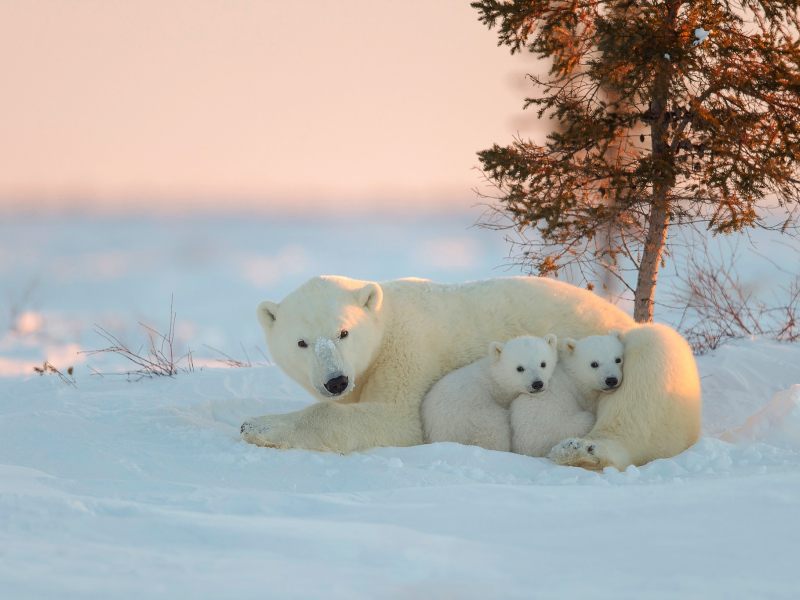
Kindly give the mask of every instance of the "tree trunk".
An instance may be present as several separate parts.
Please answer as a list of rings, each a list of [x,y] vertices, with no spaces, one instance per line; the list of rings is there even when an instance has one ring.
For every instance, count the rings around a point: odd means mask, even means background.
[[[634,320],[639,323],[651,323],[653,318],[653,302],[659,267],[666,240],[669,224],[668,203],[666,199],[652,205],[649,217],[649,225],[641,261],[639,267],[638,279],[634,299]]]
[[[667,177],[653,187],[648,220],[648,227],[642,256],[639,266],[638,279],[634,297],[634,320],[639,323],[650,323],[653,319],[653,302],[658,273],[669,226],[669,215],[670,193],[674,183],[674,177]],[[655,85],[650,103],[651,127],[651,147],[654,167],[666,172],[667,165],[672,163],[670,153],[668,121],[667,115],[670,81],[669,69],[665,68],[655,75]],[[677,13],[681,3],[673,1],[668,4],[667,27],[674,35]]]

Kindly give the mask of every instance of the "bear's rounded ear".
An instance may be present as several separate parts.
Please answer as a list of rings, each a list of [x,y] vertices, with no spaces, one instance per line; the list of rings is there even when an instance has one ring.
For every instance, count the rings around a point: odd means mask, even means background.
[[[567,338],[564,343],[564,346],[568,354],[572,354],[575,350],[577,342],[573,339]]]
[[[550,346],[555,349],[557,349],[557,336],[553,334],[548,334],[543,338],[546,343]]]
[[[256,314],[258,320],[263,329],[271,328],[275,321],[279,305],[277,303],[267,300],[258,303]]]
[[[611,336],[615,337],[620,341],[622,341],[622,332],[619,330],[612,330],[610,333]]]
[[[361,307],[374,312],[380,310],[382,304],[383,296],[382,288],[376,283],[369,283],[356,292],[357,301]]]
[[[503,344],[496,342],[492,342],[489,346],[488,352],[488,356],[495,360],[499,358],[502,353],[503,348]]]

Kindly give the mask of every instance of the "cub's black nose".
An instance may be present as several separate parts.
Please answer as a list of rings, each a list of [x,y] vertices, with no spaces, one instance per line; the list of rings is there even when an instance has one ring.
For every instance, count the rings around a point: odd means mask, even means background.
[[[538,380],[533,382],[532,387],[535,390],[541,390],[543,387],[543,382]]]
[[[327,381],[324,386],[330,393],[334,395],[338,395],[342,393],[348,386],[349,381],[347,376],[342,375],[333,378]]]
[[[610,377],[606,378],[605,383],[607,387],[616,387],[618,383],[618,379],[615,377]]]

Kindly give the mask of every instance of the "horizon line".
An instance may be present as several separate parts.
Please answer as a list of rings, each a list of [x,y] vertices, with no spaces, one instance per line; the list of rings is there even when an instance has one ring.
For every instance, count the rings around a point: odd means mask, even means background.
[[[277,195],[207,194],[148,194],[100,195],[77,196],[73,195],[37,194],[0,195],[0,216],[69,216],[100,216],[133,215],[146,211],[148,216],[183,215],[193,213],[204,215],[308,217],[310,212],[319,217],[341,216],[430,217],[458,216],[479,219],[481,214],[491,209],[487,200],[476,196],[470,198],[453,196],[385,195],[366,196],[362,194],[350,196]]]

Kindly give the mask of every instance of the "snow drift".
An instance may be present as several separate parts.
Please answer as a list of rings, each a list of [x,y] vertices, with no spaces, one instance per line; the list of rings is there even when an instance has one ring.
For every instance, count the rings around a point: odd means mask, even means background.
[[[743,426],[733,431],[729,430],[723,433],[719,438],[725,441],[733,443],[745,443],[755,440],[772,446],[800,451],[800,384],[795,384],[788,391],[779,392],[767,406],[747,419]]]

